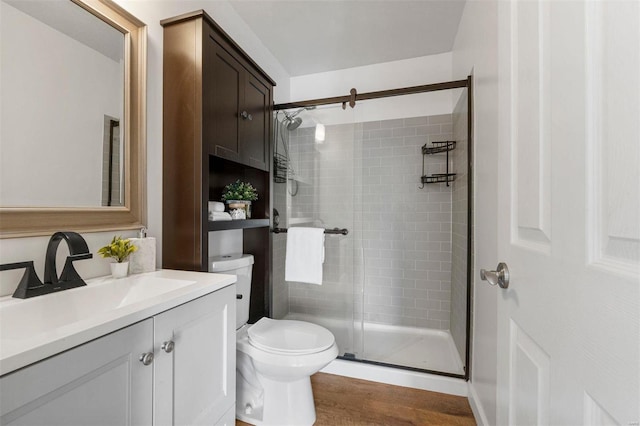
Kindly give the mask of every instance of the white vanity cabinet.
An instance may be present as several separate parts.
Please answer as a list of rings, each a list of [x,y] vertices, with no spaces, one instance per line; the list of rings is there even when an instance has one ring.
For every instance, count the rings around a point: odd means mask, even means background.
[[[123,425],[128,424],[149,425],[152,421],[152,413],[149,408],[152,403],[153,369],[139,361],[140,355],[151,350],[153,343],[153,319],[148,319],[0,378],[0,425],[86,425]]]
[[[235,390],[235,285],[231,285],[159,314],[1,377],[0,382],[0,424],[5,425],[173,425],[224,424],[229,421],[229,412],[234,412]],[[153,354],[153,359],[147,355],[147,366],[139,359],[145,354]]]
[[[154,373],[154,425],[215,425],[235,403],[235,315],[236,291],[233,285],[187,304],[175,308],[154,317],[154,352],[156,356],[153,363]]]

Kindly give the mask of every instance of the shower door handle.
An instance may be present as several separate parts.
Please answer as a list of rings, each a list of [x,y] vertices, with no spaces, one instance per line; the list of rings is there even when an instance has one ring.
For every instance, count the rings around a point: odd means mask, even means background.
[[[488,283],[494,286],[497,285],[503,289],[507,289],[509,285],[509,271],[506,263],[500,262],[497,267],[495,271],[492,270],[488,271],[484,269],[480,269],[480,275],[481,279],[490,282]]]

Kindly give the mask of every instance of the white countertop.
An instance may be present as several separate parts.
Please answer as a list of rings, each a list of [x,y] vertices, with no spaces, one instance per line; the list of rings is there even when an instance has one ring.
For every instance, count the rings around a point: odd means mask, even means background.
[[[8,296],[0,298],[0,376],[112,332],[235,283],[236,277],[232,275],[171,270],[161,270],[153,272],[133,275],[120,279],[103,277],[87,280],[87,286],[27,299],[18,299]]]

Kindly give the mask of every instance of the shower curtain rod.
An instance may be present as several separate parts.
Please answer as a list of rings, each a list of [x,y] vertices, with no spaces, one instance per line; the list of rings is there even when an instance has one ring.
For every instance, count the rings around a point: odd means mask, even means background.
[[[294,108],[299,108],[313,106],[341,103],[345,106],[348,102],[353,107],[356,101],[374,99],[411,94],[437,91],[468,87],[469,78],[466,79],[432,84],[380,91],[364,93],[361,94],[356,92],[355,89],[351,89],[351,95],[325,98],[287,103],[274,105],[274,110],[284,110]]]

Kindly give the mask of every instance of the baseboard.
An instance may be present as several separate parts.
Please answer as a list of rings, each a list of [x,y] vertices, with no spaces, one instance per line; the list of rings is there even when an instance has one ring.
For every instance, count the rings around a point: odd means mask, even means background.
[[[388,384],[454,395],[467,397],[469,388],[467,384],[464,380],[431,374],[423,373],[345,360],[337,359],[321,370],[321,372]]]
[[[488,426],[490,425],[480,401],[479,397],[472,382],[468,382],[468,399],[473,413],[477,424],[481,426]]]

